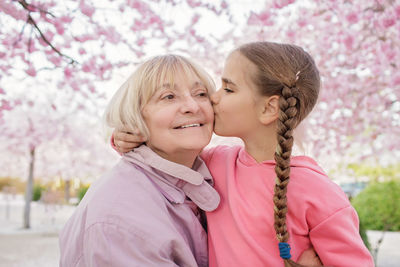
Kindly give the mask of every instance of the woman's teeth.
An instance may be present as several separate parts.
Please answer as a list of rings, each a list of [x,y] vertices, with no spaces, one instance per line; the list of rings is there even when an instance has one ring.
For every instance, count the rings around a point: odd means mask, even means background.
[[[175,128],[178,129],[182,129],[192,127],[198,127],[202,125],[200,124],[188,124],[190,125],[186,125]]]

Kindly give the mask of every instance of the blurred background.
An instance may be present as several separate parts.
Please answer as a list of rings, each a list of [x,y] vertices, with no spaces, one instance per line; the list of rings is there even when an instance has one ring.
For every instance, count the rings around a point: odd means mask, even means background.
[[[67,0],[63,1],[41,0],[0,0],[0,266],[57,266],[59,257],[57,234],[93,181],[117,162],[120,156],[110,147],[110,130],[102,122],[103,112],[112,95],[134,70],[136,65],[151,56],[167,53],[175,53],[190,57],[205,67],[214,78],[217,86],[225,58],[233,48],[246,42],[260,40],[293,43],[302,47],[314,57],[322,76],[322,88],[318,104],[308,119],[298,127],[296,153],[312,156],[326,171],[332,180],[341,185],[357,210],[361,221],[361,233],[375,258],[377,266],[400,266],[400,252],[395,248],[400,242],[400,19],[400,0],[394,0],[313,0],[106,0]],[[241,141],[214,136],[211,144],[237,144]]]

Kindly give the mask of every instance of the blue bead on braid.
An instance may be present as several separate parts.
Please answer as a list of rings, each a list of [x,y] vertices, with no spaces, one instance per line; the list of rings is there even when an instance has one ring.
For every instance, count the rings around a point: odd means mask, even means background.
[[[291,258],[290,249],[291,249],[289,244],[284,242],[280,242],[279,245],[280,257],[283,259],[289,259]]]

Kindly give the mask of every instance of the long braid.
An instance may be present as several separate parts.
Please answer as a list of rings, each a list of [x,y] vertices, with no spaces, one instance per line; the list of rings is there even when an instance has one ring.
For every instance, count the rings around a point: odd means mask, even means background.
[[[286,224],[287,202],[286,194],[289,181],[290,171],[290,159],[293,143],[292,131],[295,125],[295,116],[297,112],[296,105],[297,101],[295,97],[293,97],[290,89],[286,85],[282,90],[282,96],[279,100],[279,107],[280,107],[277,131],[278,146],[275,155],[275,159],[276,163],[275,170],[277,177],[274,192],[274,213],[275,221],[274,225],[277,236],[278,242],[287,242],[288,236]]]
[[[276,181],[273,200],[274,204],[274,226],[277,238],[280,243],[285,243],[289,240],[289,235],[286,224],[286,215],[288,210],[286,194],[290,176],[290,159],[294,140],[292,134],[296,124],[296,118],[297,110],[296,105],[298,100],[296,99],[294,91],[298,89],[294,87],[290,88],[288,86],[284,85],[281,96],[279,100],[279,115],[277,131],[277,137],[278,143],[277,150],[275,154],[275,159],[276,163],[275,170],[277,176]],[[302,266],[289,259],[285,259],[285,266]]]

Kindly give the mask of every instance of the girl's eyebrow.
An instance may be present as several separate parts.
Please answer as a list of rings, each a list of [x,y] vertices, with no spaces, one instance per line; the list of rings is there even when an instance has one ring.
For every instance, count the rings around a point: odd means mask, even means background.
[[[236,86],[237,86],[233,81],[227,78],[222,77],[221,79],[224,83],[229,84]]]

